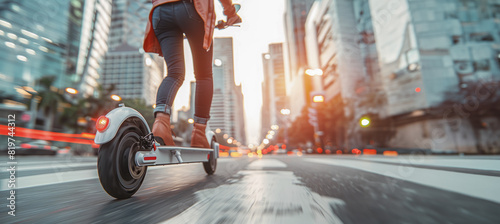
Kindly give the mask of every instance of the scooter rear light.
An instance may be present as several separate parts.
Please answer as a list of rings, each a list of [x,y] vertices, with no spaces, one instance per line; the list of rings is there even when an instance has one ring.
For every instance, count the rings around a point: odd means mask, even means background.
[[[97,131],[102,132],[108,127],[109,123],[109,118],[108,118],[104,116],[101,116],[97,119],[96,126]]]

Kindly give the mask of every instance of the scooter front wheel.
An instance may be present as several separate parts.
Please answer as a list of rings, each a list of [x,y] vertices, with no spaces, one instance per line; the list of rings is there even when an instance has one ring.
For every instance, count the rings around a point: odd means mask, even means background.
[[[144,179],[148,167],[138,167],[135,163],[135,155],[139,148],[138,144],[137,144],[142,133],[137,129],[132,126],[126,126],[119,129],[120,130],[112,141],[101,146],[99,150],[98,161],[98,172],[101,185],[108,194],[118,199],[123,199],[128,198],[135,194],[140,187]]]
[[[208,162],[203,162],[203,166],[205,171],[208,175],[211,175],[216,172],[215,171],[217,166],[217,158],[215,158],[215,156],[214,152],[210,152],[209,157],[209,158]],[[211,141],[211,145],[214,150],[216,150],[214,144],[215,142],[216,144],[216,140],[214,137]]]

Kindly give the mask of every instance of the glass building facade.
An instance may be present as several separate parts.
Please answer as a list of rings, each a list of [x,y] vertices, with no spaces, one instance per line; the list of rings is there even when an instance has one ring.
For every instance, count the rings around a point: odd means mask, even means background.
[[[76,68],[82,22],[83,0],[61,1],[44,1],[40,0],[26,1],[14,1],[2,0],[0,6],[0,86],[2,98],[18,101],[27,94],[18,88],[28,86],[36,90],[38,85],[37,80],[45,76],[56,76],[53,86],[57,88],[72,87],[78,78]]]
[[[143,99],[147,105],[152,105],[156,103],[156,96],[157,90],[164,77],[164,60],[156,54],[145,53],[142,47],[145,28],[149,17],[149,13],[152,6],[151,1],[119,0],[114,0],[113,3],[111,26],[108,39],[109,50],[106,55],[104,67],[104,74],[102,82],[105,88],[109,88],[113,84],[115,88],[113,93],[118,95],[125,99]]]
[[[23,98],[30,97],[28,92],[21,90],[29,87],[36,91],[39,87],[38,81],[43,77],[52,76],[56,78],[52,84],[54,91],[70,87],[77,89],[85,95],[92,95],[100,77],[102,61],[107,49],[107,39],[109,30],[111,7],[111,0],[73,0],[45,1],[41,0],[23,1],[0,0],[0,87],[1,91],[0,96],[4,99],[19,101]]]

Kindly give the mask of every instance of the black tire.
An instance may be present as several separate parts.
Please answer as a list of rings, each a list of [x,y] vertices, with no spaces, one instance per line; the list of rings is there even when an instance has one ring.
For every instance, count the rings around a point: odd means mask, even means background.
[[[144,179],[148,167],[138,167],[135,163],[135,154],[140,147],[134,147],[142,134],[140,130],[130,125],[126,125],[121,127],[114,139],[100,147],[98,155],[98,173],[100,182],[105,191],[111,196],[120,199],[128,198],[135,194],[140,187]]]
[[[215,173],[217,165],[217,158],[215,158],[214,153],[214,151],[212,151],[211,153],[210,151],[209,161],[207,162],[203,162],[203,166],[205,171],[208,175],[211,175]],[[215,144],[216,142],[215,138],[214,137],[211,142],[211,148],[215,150],[214,142]]]

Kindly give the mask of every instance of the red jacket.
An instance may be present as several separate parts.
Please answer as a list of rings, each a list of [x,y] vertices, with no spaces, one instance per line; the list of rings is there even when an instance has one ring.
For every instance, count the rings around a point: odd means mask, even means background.
[[[215,22],[216,16],[214,10],[214,0],[193,0],[194,5],[196,10],[204,22],[205,26],[205,33],[203,46],[207,51],[211,45],[214,30],[215,26]],[[152,18],[153,10],[158,6],[166,3],[178,1],[180,0],[152,0],[153,7],[150,12],[143,45],[145,52],[153,53],[157,53],[161,56],[163,56],[159,42],[154,32],[152,25]],[[224,8],[224,14],[229,17],[234,16],[236,13],[234,6],[232,4],[232,0],[219,0]]]

